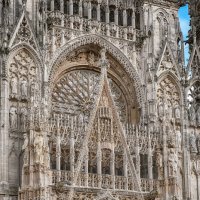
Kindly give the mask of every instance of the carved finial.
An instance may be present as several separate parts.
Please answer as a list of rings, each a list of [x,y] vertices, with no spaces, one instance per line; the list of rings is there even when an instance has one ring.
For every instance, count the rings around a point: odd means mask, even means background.
[[[100,66],[103,70],[103,68],[106,69],[104,68],[109,68],[110,66],[109,62],[106,57],[106,49],[102,49],[100,53],[101,55],[101,57],[99,61],[99,68]]]
[[[193,42],[196,46],[196,28],[197,27],[193,26]]]

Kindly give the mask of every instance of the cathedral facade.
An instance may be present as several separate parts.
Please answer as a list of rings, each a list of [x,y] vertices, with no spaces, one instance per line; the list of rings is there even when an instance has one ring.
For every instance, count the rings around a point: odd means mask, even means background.
[[[0,200],[145,200],[200,200],[200,4],[199,0],[191,0],[187,2],[179,0],[1,0],[0,5],[0,142]],[[178,13],[179,7],[189,3],[191,19],[191,28],[187,42],[190,49],[190,59],[187,66],[185,65],[183,36],[180,27]]]

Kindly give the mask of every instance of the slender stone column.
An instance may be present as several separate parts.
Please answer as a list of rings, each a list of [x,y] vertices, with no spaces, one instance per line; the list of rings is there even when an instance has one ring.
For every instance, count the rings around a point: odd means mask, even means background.
[[[90,20],[92,17],[92,11],[91,13],[92,9],[91,2],[89,2],[88,5],[88,19]]]
[[[8,182],[8,149],[9,143],[8,145],[9,127],[9,86],[8,81],[6,77],[1,77],[1,104],[0,111],[1,109],[0,117],[1,115],[0,139],[0,182],[7,184]],[[5,62],[6,56],[4,59],[4,54],[1,58],[0,56],[0,64],[1,70],[5,69]],[[1,75],[4,73],[1,71]]]
[[[127,156],[125,151],[124,149],[123,162],[123,167],[124,175],[126,178],[125,189],[128,190],[128,168],[127,164],[128,164]]]
[[[198,171],[197,174],[197,200],[200,200],[200,171]]]
[[[72,132],[70,140],[70,170],[73,174],[74,172],[75,162],[74,164],[75,157],[74,142],[74,137],[73,132]]]
[[[98,187],[101,188],[101,181],[102,169],[101,160],[102,162],[102,157],[101,146],[100,142],[98,142],[97,147],[97,173],[99,178],[98,179]]]
[[[100,3],[98,3],[97,8],[97,20],[100,21],[101,21],[101,12]]]
[[[64,0],[60,0],[60,10],[63,14],[64,12]]]
[[[135,30],[135,9],[133,7],[132,20],[132,26]]]
[[[82,17],[83,17],[83,1],[81,0],[79,2],[79,16]]]
[[[60,130],[58,127],[57,131],[57,135],[56,146],[56,170],[60,171],[61,169],[61,159],[60,161],[61,155],[61,141],[60,134]]]
[[[114,190],[115,186],[115,155],[114,146],[113,146],[111,151],[111,155],[110,168],[112,179],[112,187]]]
[[[115,11],[115,24],[118,25],[119,19],[118,12],[118,8],[116,8]]]
[[[106,9],[106,23],[110,23],[110,15],[109,6],[107,4]]]
[[[123,10],[123,26],[127,26],[127,11],[125,10]]]
[[[51,0],[51,11],[54,11],[54,0]]]
[[[69,3],[69,15],[73,15],[73,0],[70,0]]]
[[[85,162],[85,176],[86,174],[85,179],[85,186],[88,187],[88,162],[89,152],[88,147],[86,151]]]

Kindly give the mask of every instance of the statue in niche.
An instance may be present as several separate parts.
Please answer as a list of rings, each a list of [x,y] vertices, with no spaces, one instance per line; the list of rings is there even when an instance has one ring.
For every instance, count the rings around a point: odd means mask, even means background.
[[[35,84],[33,82],[30,87],[30,93],[31,97],[33,97],[35,92]]]
[[[89,65],[94,66],[95,64],[95,54],[93,52],[89,52],[88,57],[88,61]]]
[[[15,107],[11,107],[10,110],[10,115],[9,113],[10,119],[10,128],[12,129],[16,129],[17,127],[17,109]]]
[[[200,154],[200,135],[197,139],[197,146],[198,154]]]
[[[189,110],[190,121],[195,121],[195,117],[196,118],[194,106],[192,105]]]
[[[12,95],[16,95],[18,92],[18,88],[17,90],[18,84],[18,82],[16,77],[14,77],[13,79],[12,77],[11,84],[11,93]]]
[[[28,151],[27,146],[28,148],[28,143],[29,143],[27,134],[23,134],[24,140],[24,142],[22,147],[22,151],[24,151],[24,157],[23,161],[24,159],[24,164],[27,165],[28,163]]]
[[[181,150],[182,134],[181,136],[181,134],[180,127],[177,127],[176,134],[176,144],[178,145],[176,145],[179,151]]]
[[[172,117],[172,106],[170,102],[169,101],[167,106],[166,104],[165,111],[166,117],[167,119],[171,119]]]
[[[181,117],[181,113],[179,105],[178,104],[175,108],[175,117],[176,119],[180,119]]]
[[[178,161],[178,157],[175,151],[176,150],[172,148],[172,149],[169,150],[168,159],[169,177],[170,176],[175,176],[177,175]]]
[[[196,137],[194,132],[192,132],[189,140],[190,144],[190,149],[191,153],[197,153],[197,148],[196,141]]]
[[[160,102],[158,108],[158,113],[159,117],[163,117],[164,115],[164,106],[163,102]]]
[[[196,114],[197,124],[199,127],[200,125],[200,105],[199,107]]]
[[[27,114],[27,109],[26,108],[22,108],[21,110],[20,123],[21,130],[24,132],[26,131],[27,121],[27,119],[28,115],[27,117],[28,112]]]
[[[34,147],[35,157],[35,161],[36,163],[40,163],[43,164],[44,162],[44,151],[43,153],[44,142],[43,135],[41,133],[37,133],[34,140]]]
[[[27,82],[24,78],[21,83],[21,96],[23,97],[27,97],[27,88],[28,90],[27,86]]]

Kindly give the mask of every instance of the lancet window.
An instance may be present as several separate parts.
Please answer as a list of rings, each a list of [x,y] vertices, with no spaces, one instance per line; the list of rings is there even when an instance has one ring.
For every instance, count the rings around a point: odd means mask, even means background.
[[[69,15],[69,0],[65,0],[64,3],[64,13]]]
[[[56,11],[60,11],[61,7],[60,9],[60,0],[54,0],[54,10]]]
[[[124,10],[120,9],[118,11],[118,22],[119,26],[123,26],[123,11]]]
[[[110,14],[110,20],[111,24],[113,22],[115,22],[115,6],[109,6]]]
[[[133,10],[132,9],[128,9],[127,12],[127,26],[132,26],[133,14]]]

